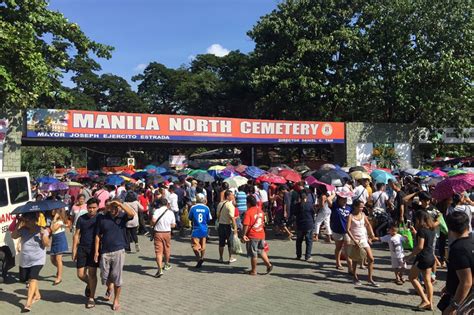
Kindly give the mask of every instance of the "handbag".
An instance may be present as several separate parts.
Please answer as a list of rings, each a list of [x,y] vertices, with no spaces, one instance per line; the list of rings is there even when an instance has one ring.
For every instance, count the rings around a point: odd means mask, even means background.
[[[217,220],[215,222],[215,228],[218,229],[219,225],[219,223],[221,212],[223,208],[228,201],[227,201],[223,203],[217,212]]]
[[[157,219],[153,227],[152,232],[151,234],[150,232],[150,241],[153,241],[154,240],[153,233],[154,230],[160,220],[166,213],[169,209],[166,209]]]
[[[366,259],[367,255],[366,251],[358,245],[350,245],[348,255],[353,261],[363,261]]]
[[[402,241],[402,245],[405,250],[411,250],[415,247],[414,246],[413,236],[410,230],[405,227],[405,224],[400,224],[399,229],[399,234],[403,236],[406,239]]]

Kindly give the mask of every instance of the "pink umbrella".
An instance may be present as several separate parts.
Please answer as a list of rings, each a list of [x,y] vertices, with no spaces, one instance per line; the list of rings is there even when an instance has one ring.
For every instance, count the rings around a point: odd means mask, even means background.
[[[439,175],[443,177],[447,177],[448,174],[445,172],[441,171],[441,169],[439,168],[435,168],[437,169],[432,170],[432,172]]]
[[[278,175],[283,177],[287,180],[293,182],[300,182],[301,180],[301,175],[297,172],[293,170],[286,169],[279,171]]]
[[[438,183],[435,188],[432,195],[433,198],[439,200],[444,200],[453,196],[454,194],[463,192],[470,189],[474,186],[474,174],[463,174],[465,175],[460,175],[453,177],[449,177]]]
[[[336,189],[335,186],[319,181],[315,178],[312,176],[310,176],[305,179],[305,180],[307,184],[313,187],[319,186],[323,186],[326,187],[327,191],[333,191]]]
[[[267,173],[257,178],[257,180],[259,180],[263,182],[273,183],[280,184],[284,184],[287,182],[285,178],[282,177],[275,174],[269,173]]]
[[[237,165],[239,166],[235,167],[235,171],[239,173],[244,173],[247,167],[246,165]]]

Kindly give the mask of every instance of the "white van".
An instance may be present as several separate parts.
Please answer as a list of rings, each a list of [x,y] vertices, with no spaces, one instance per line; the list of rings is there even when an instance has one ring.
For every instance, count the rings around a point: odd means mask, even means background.
[[[11,233],[9,231],[9,226],[16,217],[10,213],[17,207],[23,205],[32,199],[31,192],[29,174],[28,172],[2,172],[0,175],[0,282],[4,281],[7,271],[15,266],[16,244],[11,237]]]

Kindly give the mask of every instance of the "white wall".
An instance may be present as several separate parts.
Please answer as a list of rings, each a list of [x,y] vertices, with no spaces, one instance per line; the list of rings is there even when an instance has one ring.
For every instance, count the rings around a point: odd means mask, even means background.
[[[359,166],[365,163],[370,163],[370,159],[372,155],[373,149],[373,143],[357,143],[356,150],[356,155],[357,165]]]

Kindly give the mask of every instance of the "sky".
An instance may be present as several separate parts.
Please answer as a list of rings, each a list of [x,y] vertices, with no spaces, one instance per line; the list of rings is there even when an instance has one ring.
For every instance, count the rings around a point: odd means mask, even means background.
[[[101,65],[104,73],[112,73],[123,77],[136,87],[130,80],[132,76],[141,72],[149,62],[155,61],[174,68],[187,64],[198,54],[211,53],[220,56],[227,54],[231,50],[239,50],[246,53],[254,49],[254,43],[246,34],[257,22],[261,16],[268,14],[277,7],[278,0],[50,0],[50,9],[63,13],[69,21],[77,23],[89,38],[100,43],[112,45],[115,49],[110,60],[96,59]],[[66,75],[65,84],[71,85]]]

